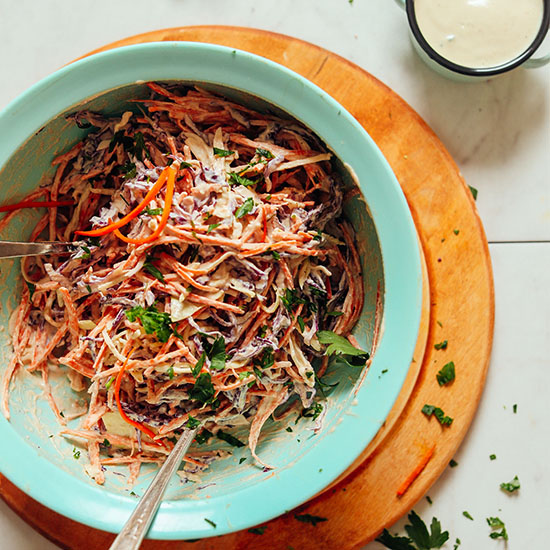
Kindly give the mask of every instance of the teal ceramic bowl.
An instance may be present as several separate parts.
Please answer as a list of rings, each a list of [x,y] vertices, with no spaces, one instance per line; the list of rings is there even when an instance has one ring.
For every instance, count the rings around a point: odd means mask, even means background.
[[[83,59],[57,71],[21,95],[0,114],[0,204],[14,202],[39,185],[43,179],[52,175],[51,159],[78,141],[86,133],[65,121],[65,116],[83,107],[115,114],[137,106],[128,100],[146,96],[144,82],[153,80],[190,82],[224,94],[259,109],[269,109],[295,117],[319,135],[336,155],[346,185],[352,185],[350,174],[356,174],[362,193],[346,203],[346,213],[355,228],[362,261],[366,298],[363,314],[353,333],[365,350],[371,346],[377,290],[381,291],[383,310],[379,345],[366,379],[357,392],[358,372],[334,371],[331,378],[340,382],[328,398],[323,430],[314,436],[309,419],[290,420],[293,432],[285,431],[286,423],[266,425],[257,452],[277,469],[266,473],[254,466],[246,448],[234,450],[232,457],[214,463],[198,483],[183,483],[177,478],[173,479],[148,536],[161,539],[195,539],[244,529],[276,517],[310,499],[346,470],[380,429],[399,392],[413,357],[421,313],[422,282],[418,244],[411,214],[394,174],[371,138],[347,111],[319,88],[286,68],[249,53],[207,44],[164,42],[120,48]],[[125,469],[110,469],[104,486],[97,486],[85,473],[86,453],[74,459],[74,443],[58,435],[60,428],[41,395],[40,380],[25,372],[17,373],[10,393],[11,421],[0,418],[0,471],[21,489],[46,506],[81,523],[111,532],[119,531],[155,472],[146,468],[134,490],[126,486]],[[17,302],[21,286],[18,261],[4,260],[0,263],[0,369],[5,369],[11,354],[7,321]],[[0,237],[6,240],[26,240],[41,213],[28,210],[21,212]],[[54,393],[60,400],[76,401],[86,396],[73,394],[62,381],[53,381]],[[68,423],[76,428],[78,419]]]

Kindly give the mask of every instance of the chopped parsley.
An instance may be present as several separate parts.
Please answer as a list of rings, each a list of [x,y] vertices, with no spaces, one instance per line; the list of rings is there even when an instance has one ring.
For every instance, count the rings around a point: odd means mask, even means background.
[[[312,420],[316,420],[322,412],[323,410],[323,405],[318,402],[314,402],[309,408],[303,409],[300,416],[305,417],[312,418]]]
[[[218,527],[217,526],[216,523],[211,520],[207,518],[204,518],[204,521],[208,523],[214,528]]]
[[[171,326],[172,321],[168,313],[159,312],[156,307],[153,305],[146,308],[146,309],[141,306],[136,306],[131,309],[126,311],[126,315],[131,322],[133,322],[139,319],[146,333],[151,334],[156,333],[157,338],[163,343],[167,342],[170,336],[174,331]]]
[[[190,415],[186,423],[185,422],[185,427],[189,429],[193,429],[197,428],[201,424],[199,420]]]
[[[90,259],[91,255],[91,251],[90,250],[87,246],[83,245],[82,245],[79,247],[83,250],[83,254],[80,257],[80,259]]]
[[[353,367],[363,367],[369,358],[369,354],[363,350],[355,348],[348,340],[330,331],[317,331],[317,337],[320,343],[326,345],[326,354],[334,358],[333,364],[341,364]]]
[[[161,208],[154,208],[146,207],[145,212],[147,215],[152,216],[160,215],[163,213],[163,209]]]
[[[207,234],[211,233],[212,231],[221,225],[221,223],[214,223],[216,224],[211,224],[209,225],[207,230]]]
[[[453,547],[453,550],[457,550],[461,544],[461,540],[457,537]]]
[[[441,408],[433,406],[434,405],[425,404],[422,409],[422,413],[429,417],[433,415],[439,421],[441,425],[446,426],[450,425],[453,421],[453,418],[446,416],[444,412]]]
[[[140,132],[136,132],[134,136],[134,142],[130,152],[140,161],[144,160],[143,159],[143,152],[147,158],[150,158],[150,154],[145,147],[144,135]]]
[[[256,154],[263,158],[270,159],[274,158],[274,155],[268,150],[261,148],[257,148],[255,152],[256,152]]]
[[[217,399],[214,399],[215,391],[212,382],[211,377],[209,373],[204,372],[200,374],[196,380],[194,385],[189,394],[190,399],[198,401],[204,404],[211,404],[214,409],[218,405]]]
[[[254,202],[251,196],[244,201],[244,203],[236,210],[235,215],[236,218],[239,219],[250,213],[253,210],[254,206]]]
[[[205,362],[206,358],[206,353],[203,351],[197,362],[193,368],[192,366],[192,373],[195,378],[197,377],[201,370]]]
[[[213,147],[214,156],[215,155],[221,157],[226,157],[231,155],[235,153],[235,151],[228,150],[222,149],[215,147]]]
[[[228,433],[221,430],[219,430],[216,435],[217,438],[226,442],[233,446],[238,447],[243,447],[246,445],[238,439],[232,435]]]
[[[262,369],[271,368],[274,364],[274,351],[272,347],[268,346],[263,349],[263,353],[261,357],[254,360],[254,365]],[[261,371],[260,374],[261,376]]]
[[[82,451],[75,449],[77,448],[73,448],[73,451],[72,449],[74,459],[78,460],[80,458],[81,452]]]
[[[468,511],[463,511],[462,514],[463,516],[472,521],[474,521],[474,519],[470,514]]]
[[[459,234],[459,230],[458,229],[454,229],[453,232],[456,236],[457,235]]]
[[[109,440],[105,438],[102,444],[105,447],[110,447],[111,445],[111,444]]]
[[[497,458],[496,455],[497,454],[491,454],[489,457],[491,461],[495,460]]]
[[[152,262],[158,259],[150,256],[146,256],[146,259],[143,265],[144,270],[163,283],[165,283],[164,277],[162,273]]]
[[[434,345],[434,347],[437,351],[438,350],[446,349],[449,341],[445,340],[441,342]]]
[[[126,162],[122,168],[124,175],[123,174],[124,179],[131,179],[135,177],[137,173],[136,165],[134,163],[130,162]]]
[[[303,332],[305,329],[305,323],[302,317],[300,316],[297,317],[297,322],[301,332]]]
[[[221,370],[225,369],[226,363],[226,351],[225,340],[223,336],[219,336],[211,345],[205,339],[203,342],[204,351],[210,360],[210,368],[214,370]]]
[[[116,377],[112,376],[111,376],[107,382],[105,386],[105,389],[108,391]]]
[[[167,372],[169,378],[171,381],[174,377],[174,369],[172,364],[168,369]]]
[[[90,285],[88,284],[87,283],[86,288],[89,294],[93,293],[92,292],[92,289]]]
[[[517,404],[514,404],[513,407],[513,413],[516,414],[517,412]]]
[[[267,528],[267,526],[263,526],[259,527],[255,527],[248,529],[248,532],[258,535],[263,535]]]
[[[246,187],[254,186],[257,182],[248,178],[241,176],[235,172],[231,172],[229,175],[229,180],[231,184],[238,185],[242,185]]]
[[[299,296],[298,291],[299,290],[286,288],[283,296],[281,296],[281,301],[286,309],[291,313],[293,309],[293,306],[301,304],[307,304],[307,301]]]
[[[426,496],[427,497],[425,497],[427,501],[431,506],[433,503],[433,502],[430,496]]]
[[[339,317],[343,315],[344,313],[340,311],[330,311],[325,314],[328,316],[335,317]]]
[[[500,484],[500,488],[505,491],[509,493],[512,493],[520,489],[520,482],[517,476],[514,476],[513,480],[509,482]]]
[[[200,445],[208,442],[208,440],[214,435],[208,429],[204,428],[203,429],[200,433],[199,433],[195,435],[195,441]]]
[[[441,370],[437,373],[436,377],[438,382],[440,386],[447,385],[455,379],[455,366],[453,360],[443,366]]]
[[[449,463],[449,465],[452,469],[453,468],[457,466],[458,466],[458,462],[457,462],[453,459],[451,459]]]
[[[304,523],[309,523],[313,525],[315,527],[318,523],[322,522],[327,521],[328,518],[313,515],[309,514],[295,514],[294,516],[296,520],[297,520]]]
[[[431,523],[429,532],[426,525],[420,517],[412,510],[408,517],[410,524],[405,525],[405,529],[407,533],[408,537],[398,536],[393,536],[385,528],[383,532],[376,540],[392,550],[429,550],[441,548],[447,542],[449,535],[448,531],[441,531],[441,525],[438,519],[433,517]]]
[[[272,250],[271,253],[274,259],[278,261],[281,257],[278,251]]]
[[[286,429],[286,431],[292,433],[293,431],[293,430],[289,425]]]
[[[246,461],[246,457],[241,457],[239,460],[239,465],[245,462]]]
[[[500,518],[496,517],[490,517],[485,519],[492,531],[488,536],[493,539],[501,538],[506,541],[508,540],[508,536],[504,522]],[[496,530],[500,529],[500,531]]]
[[[35,291],[36,286],[34,284],[30,283],[27,281],[25,281],[29,291],[30,296],[31,300]]]
[[[479,191],[475,188],[471,186],[468,186],[475,201],[476,199],[477,201],[478,192]]]

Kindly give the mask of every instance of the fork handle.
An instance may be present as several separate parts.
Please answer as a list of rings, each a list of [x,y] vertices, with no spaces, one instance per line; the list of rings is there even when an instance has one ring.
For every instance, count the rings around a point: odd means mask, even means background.
[[[0,241],[0,258],[13,258],[25,256],[33,256],[47,254],[71,254],[74,250],[72,243],[58,242],[22,242]]]

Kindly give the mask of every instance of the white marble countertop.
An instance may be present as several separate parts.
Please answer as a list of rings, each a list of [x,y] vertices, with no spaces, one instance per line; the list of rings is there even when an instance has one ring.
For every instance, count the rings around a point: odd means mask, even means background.
[[[431,126],[453,156],[469,184],[479,190],[477,205],[490,245],[495,280],[496,316],[493,353],[486,387],[474,424],[455,458],[459,466],[447,470],[428,493],[434,504],[423,501],[414,509],[428,522],[435,514],[452,536],[444,548],[450,550],[457,536],[465,549],[505,548],[502,541],[491,540],[485,517],[501,516],[509,533],[508,550],[546,547],[550,538],[550,472],[547,465],[550,446],[545,390],[550,386],[550,113],[550,67],[534,70],[519,69],[509,74],[483,83],[461,84],[437,76],[420,61],[410,46],[405,15],[392,0],[319,0],[279,0],[275,2],[252,0],[116,0],[45,0],[0,0],[0,76],[0,109],[30,85],[72,59],[102,45],[141,32],[175,26],[209,24],[248,26],[289,34],[332,50],[369,71],[402,96]],[[0,501],[1,547],[16,550],[52,550],[56,547],[37,534]],[[499,490],[499,482],[511,480],[517,474],[522,484],[519,494],[510,496]],[[377,550],[383,547],[373,542],[363,550]],[[462,516],[465,509],[474,517],[473,521]],[[550,51],[549,38],[541,49]],[[403,520],[394,529],[402,530]]]

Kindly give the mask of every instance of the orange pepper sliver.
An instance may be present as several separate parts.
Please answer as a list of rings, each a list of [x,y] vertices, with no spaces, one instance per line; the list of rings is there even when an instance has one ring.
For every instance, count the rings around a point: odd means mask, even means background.
[[[171,167],[166,167],[162,172],[157,181],[147,193],[143,201],[128,214],[119,220],[108,225],[97,229],[86,231],[75,231],[75,234],[85,236],[94,237],[106,235],[123,226],[139,215],[153,199],[156,196],[166,180],[169,171],[173,171]]]
[[[161,233],[167,224],[171,208],[173,195],[174,191],[176,171],[173,167],[168,167],[168,179],[165,198],[165,203],[161,219],[160,220],[158,226],[152,234],[147,237],[134,239],[125,236],[117,229],[114,230],[115,235],[126,243],[135,244],[144,244],[155,240]]]

